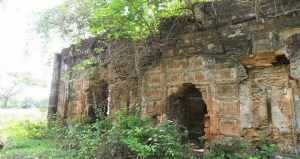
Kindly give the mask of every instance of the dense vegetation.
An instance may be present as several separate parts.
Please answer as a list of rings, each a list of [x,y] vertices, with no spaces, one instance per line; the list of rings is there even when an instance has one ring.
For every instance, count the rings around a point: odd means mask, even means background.
[[[47,37],[54,33],[58,33],[67,39],[76,40],[90,36],[95,36],[101,34],[105,34],[111,38],[116,38],[125,37],[131,39],[140,39],[156,33],[159,27],[160,22],[164,17],[176,16],[184,14],[192,14],[193,10],[193,4],[200,2],[209,1],[207,0],[68,0],[61,5],[41,13],[38,23],[37,30],[43,35]]]
[[[191,146],[188,142],[186,130],[179,130],[173,122],[167,122],[157,125],[150,119],[141,117],[135,114],[129,115],[123,112],[117,115],[114,119],[108,119],[96,122],[90,125],[74,123],[65,128],[60,124],[48,129],[45,123],[35,123],[25,122],[12,125],[6,132],[11,135],[4,149],[0,154],[0,158],[6,159],[11,158],[17,158],[21,156],[25,159],[39,158],[44,159],[87,159],[96,158],[103,159],[122,158],[126,157],[130,158],[151,159],[189,159],[198,158],[192,151]],[[276,145],[266,138],[263,139],[253,144],[245,140],[239,139],[224,139],[215,141],[209,144],[208,151],[204,156],[205,159],[266,159],[274,157],[276,150]]]
[[[187,143],[183,143],[184,136],[185,133],[180,131],[173,123],[166,122],[161,124],[156,127],[153,121],[147,118],[142,118],[137,115],[126,115],[126,113],[119,113],[114,120],[108,119],[91,124],[82,124],[76,123],[72,124],[67,128],[63,128],[59,125],[49,128],[43,123],[34,124],[29,122],[13,125],[8,132],[11,136],[7,145],[3,151],[1,158],[7,158],[19,156],[27,156],[27,158],[32,158],[36,157],[43,158],[69,158],[88,159],[96,157],[106,159],[110,159],[117,157],[127,156],[137,158],[163,158],[176,159],[191,158],[189,148]]]

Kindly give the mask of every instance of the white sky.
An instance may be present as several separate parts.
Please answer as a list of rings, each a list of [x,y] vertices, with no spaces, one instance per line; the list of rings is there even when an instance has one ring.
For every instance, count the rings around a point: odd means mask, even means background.
[[[48,47],[44,47],[43,41],[39,37],[33,30],[34,25],[34,21],[36,17],[34,14],[45,9],[52,7],[64,1],[62,0],[1,0],[3,1],[0,5],[0,75],[6,72],[29,72],[34,75],[35,78],[40,79],[47,80],[48,83],[50,83],[51,75],[51,69],[49,61],[49,52],[53,53],[58,52],[62,49],[63,46],[61,41],[52,42]],[[35,96],[45,96],[49,93],[48,89],[36,89],[34,90],[26,90],[25,92]]]

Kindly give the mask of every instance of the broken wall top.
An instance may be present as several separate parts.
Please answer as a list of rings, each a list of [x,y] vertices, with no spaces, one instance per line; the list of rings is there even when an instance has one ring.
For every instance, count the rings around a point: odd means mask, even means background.
[[[105,66],[110,63],[114,69],[123,68],[115,73],[125,78],[128,76],[135,77],[142,75],[148,66],[158,64],[161,58],[179,56],[189,56],[197,54],[214,58],[218,61],[223,62],[227,60],[232,62],[237,61],[239,64],[239,59],[245,57],[261,53],[276,52],[279,54],[286,54],[286,50],[283,49],[286,42],[285,36],[287,30],[299,27],[300,23],[299,13],[300,3],[298,0],[262,0],[258,1],[244,0],[223,0],[217,1],[194,4],[194,15],[167,18],[162,20],[159,33],[151,37],[147,40],[136,41],[132,41],[124,39],[114,40],[109,40],[100,37],[83,40],[79,45],[74,45],[69,48],[63,50],[62,54],[64,63],[70,66],[80,63],[83,59],[92,58],[96,60],[100,65]],[[243,65],[257,65],[248,61]],[[270,64],[272,61],[266,61]]]

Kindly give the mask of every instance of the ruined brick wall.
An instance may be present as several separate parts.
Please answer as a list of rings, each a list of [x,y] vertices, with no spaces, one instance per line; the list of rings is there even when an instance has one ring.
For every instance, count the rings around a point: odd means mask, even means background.
[[[134,69],[135,63],[134,54],[130,54],[134,52],[133,43],[123,40],[107,42],[103,39],[91,38],[86,40],[85,40],[79,45],[74,45],[69,48],[63,50],[62,55],[60,72],[61,76],[59,84],[59,91],[57,107],[59,116],[63,119],[68,120],[66,119],[86,120],[91,114],[95,114],[96,108],[104,110],[108,109],[102,107],[109,107],[109,111],[112,112],[119,110],[121,106],[128,106],[136,105],[138,96],[137,93],[138,89],[137,80]],[[103,102],[100,100],[107,97],[107,100]],[[107,90],[106,95],[104,94],[104,89]],[[107,106],[102,106],[104,102]]]
[[[83,41],[80,46],[72,46],[62,52],[57,108],[59,116],[65,119],[84,119],[89,116],[92,107],[97,104],[94,97],[101,82],[108,83],[107,107],[110,114],[123,107],[129,110],[137,109],[141,111],[143,115],[150,116],[160,121],[168,119],[168,112],[170,108],[170,97],[178,92],[186,83],[193,84],[202,94],[208,112],[205,118],[205,135],[210,138],[226,136],[240,136],[256,138],[262,133],[270,134],[286,148],[295,147],[299,139],[300,127],[300,46],[300,1],[294,0],[272,0],[250,1],[225,0],[195,5],[195,17],[186,16],[166,19],[162,22],[160,34],[144,42],[135,42],[124,40],[109,41],[99,38],[93,38]],[[96,63],[83,70],[71,70],[77,65],[90,58],[95,59]]]

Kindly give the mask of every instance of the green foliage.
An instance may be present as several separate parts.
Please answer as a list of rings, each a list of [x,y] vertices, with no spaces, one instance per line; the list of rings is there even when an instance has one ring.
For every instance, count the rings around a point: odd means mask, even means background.
[[[181,15],[184,11],[179,8],[182,8],[184,4],[182,1],[176,0],[156,0],[152,1],[144,0],[112,0],[105,3],[100,6],[102,7],[96,7],[93,11],[90,18],[90,31],[94,34],[109,33],[109,35],[115,38],[123,37],[135,39],[143,38],[156,32],[161,18],[171,16]]]
[[[35,79],[31,73],[25,72],[16,72],[12,73],[6,73],[1,76],[0,77],[0,103],[2,103],[0,107],[6,108],[11,107],[21,107],[21,98],[16,95],[23,93],[22,92],[22,90],[26,90],[26,88],[33,87],[37,87],[44,88],[47,86],[46,85],[43,81]]]
[[[30,159],[34,158],[49,159],[72,159],[75,153],[71,150],[69,151],[65,151],[58,149],[55,141],[51,138],[47,137],[48,130],[45,122],[37,122],[39,123],[26,121],[24,122],[16,122],[12,123],[6,128],[1,130],[1,133],[7,134],[8,136],[7,142],[5,142],[5,146],[3,150],[1,150],[0,157],[2,159],[10,159],[15,158]]]
[[[237,138],[225,138],[225,139],[213,141],[209,146],[209,153],[206,154],[205,158],[208,159],[243,159],[247,158],[248,152],[248,146],[249,146],[247,142]]]
[[[103,48],[94,48],[95,53],[98,54],[100,54],[105,51],[104,50]]]
[[[161,19],[166,17],[177,16],[184,14],[190,14],[191,12],[189,6],[192,3],[208,1],[206,0],[108,0],[110,1],[102,0],[67,0],[65,3],[41,13],[37,25],[37,31],[47,37],[54,32],[59,33],[63,36],[76,41],[81,38],[86,38],[87,36],[94,35],[105,34],[109,37],[114,38],[119,38],[140,39],[157,33]]]
[[[69,123],[67,127],[63,127],[61,122],[51,123],[52,127],[47,128],[45,123],[34,123],[28,122],[20,123],[16,123],[9,127],[9,131],[10,137],[0,158],[14,158],[18,157],[29,158],[77,159],[85,159],[98,158],[105,159],[120,158],[161,159],[192,159],[196,158],[192,152],[189,144],[184,141],[187,141],[187,132],[178,129],[173,122],[167,121],[157,125],[152,119],[142,117],[136,113],[130,114],[124,110],[116,114],[113,119],[109,118],[89,124],[85,123]],[[208,147],[208,152],[205,154],[204,159],[268,159],[273,157],[276,153],[276,145],[267,136],[254,143],[238,138],[229,138],[219,139],[210,143]]]
[[[67,129],[56,126],[47,131],[50,138],[55,138],[59,143],[60,147],[69,151],[75,149],[77,153],[75,158],[86,159],[95,158],[97,154],[104,158],[113,158],[113,156],[134,156],[142,158],[153,158],[153,157],[165,159],[179,159],[188,158],[188,144],[183,144],[182,140],[185,135],[181,134],[174,124],[168,122],[155,126],[153,121],[147,118],[142,118],[138,115],[129,115],[124,112],[119,112],[113,120],[111,119],[102,120],[88,125],[75,123],[70,125]]]
[[[21,121],[23,122],[17,121],[19,122],[13,122],[7,127],[9,128],[5,128],[6,134],[8,134],[12,137],[17,138],[23,138],[36,139],[40,139],[45,137],[46,135],[46,131],[47,127],[45,123],[43,122],[39,122]]]
[[[72,71],[80,71],[85,70],[91,67],[92,66],[96,65],[97,63],[97,61],[96,60],[92,58],[90,58],[83,60],[83,61],[78,64],[77,64],[72,67]]]
[[[72,124],[67,128],[62,127],[60,123],[54,123],[55,125],[47,130],[47,137],[50,138],[54,139],[58,144],[58,148],[61,149],[68,151],[74,152],[75,154],[72,158],[85,159],[95,158],[96,151],[99,143],[101,143],[101,134],[109,129],[111,123],[109,119],[104,121],[100,121],[89,125],[81,123],[76,123]]]
[[[262,135],[260,138],[260,140],[256,143],[254,147],[253,154],[250,158],[251,159],[268,159],[274,157],[275,151],[276,153],[277,148],[276,144],[267,136],[266,135]]]
[[[62,4],[53,8],[47,10],[41,13],[39,13],[39,15],[36,28],[37,32],[41,34],[43,37],[47,38],[51,38],[51,35],[58,33],[65,39],[70,39],[77,40],[81,38],[85,38],[87,33],[88,33],[88,21],[90,14],[91,9],[88,5],[90,4],[85,1],[87,0],[67,0]]]
[[[231,138],[219,139],[211,143],[209,147],[209,152],[205,155],[204,159],[269,159],[274,157],[276,153],[277,148],[276,146],[269,137],[263,137],[265,138],[261,138],[258,142],[254,144],[242,139],[238,138]]]
[[[188,144],[183,144],[183,140],[187,134],[184,134],[179,131],[174,123],[168,122],[163,123],[156,126],[154,125],[153,121],[147,118],[142,118],[138,115],[126,115],[126,113],[119,113],[117,116],[116,122],[111,130],[111,134],[119,136],[119,143],[124,145],[128,147],[130,151],[137,156],[141,158],[151,158],[174,159],[179,159],[188,158]]]
[[[56,143],[49,139],[38,139],[18,138],[10,138],[6,144],[5,143],[5,147],[0,153],[0,158],[3,159],[31,159],[35,158],[46,159],[73,159],[75,155],[75,151],[70,151],[62,150],[58,149]]]

